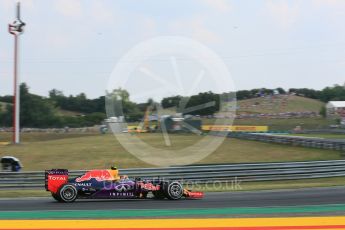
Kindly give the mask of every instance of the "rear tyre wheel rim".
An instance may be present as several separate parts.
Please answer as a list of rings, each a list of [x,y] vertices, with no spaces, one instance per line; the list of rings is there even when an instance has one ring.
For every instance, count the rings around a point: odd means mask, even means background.
[[[63,193],[65,199],[70,200],[73,198],[74,194],[74,190],[72,188],[68,188],[64,190]]]
[[[60,193],[61,198],[66,202],[74,201],[76,198],[77,191],[76,190],[73,186],[67,186],[63,187]]]

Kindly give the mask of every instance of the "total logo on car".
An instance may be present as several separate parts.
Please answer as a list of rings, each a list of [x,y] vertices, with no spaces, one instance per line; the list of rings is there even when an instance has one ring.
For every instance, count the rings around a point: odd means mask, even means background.
[[[64,176],[48,176],[48,179],[51,180],[64,180],[67,178]]]

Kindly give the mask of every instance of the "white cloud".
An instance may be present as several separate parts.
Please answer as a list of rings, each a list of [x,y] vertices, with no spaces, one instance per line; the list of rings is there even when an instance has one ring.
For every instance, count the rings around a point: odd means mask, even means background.
[[[316,0],[314,1],[313,2],[313,6],[317,9],[327,10],[329,15],[327,18],[331,20],[331,23],[337,24],[341,24],[342,26],[343,21],[343,17],[345,14],[345,1],[343,0]]]
[[[46,40],[47,46],[53,47],[56,49],[63,49],[67,47],[71,44],[71,42],[70,38],[66,36],[62,33],[60,32],[56,32],[52,31],[51,33],[46,34]]]
[[[203,0],[202,2],[206,5],[220,12],[229,12],[233,8],[229,1],[230,0]]]
[[[181,20],[177,20],[172,23],[171,28],[173,32],[179,34],[184,33],[181,35],[189,36],[197,40],[207,43],[218,43],[222,42],[223,39],[217,34],[210,30],[205,26],[204,19],[201,17],[195,17],[189,20],[185,19]]]
[[[203,26],[202,22],[198,21],[194,21],[193,23],[192,21],[191,27],[193,28],[192,35],[195,38],[202,41],[209,43],[218,43],[222,41],[222,39],[215,33]]]
[[[80,18],[82,15],[83,14],[81,2],[80,0],[57,0],[54,2],[54,6],[57,11],[63,15],[68,17],[75,18]]]
[[[322,7],[326,7],[324,6],[329,7],[345,7],[345,1],[343,0],[314,0],[313,2],[315,6]]]
[[[115,13],[110,11],[108,7],[105,6],[103,1],[92,1],[90,6],[91,12],[91,17],[98,22],[107,23],[111,23],[114,21],[114,17]]]
[[[143,32],[143,37],[151,37],[155,35],[156,35],[157,31],[157,25],[156,21],[152,18],[148,17],[144,17],[141,21],[142,27],[141,25],[142,34]]]
[[[286,0],[267,0],[265,6],[265,7],[269,14],[273,19],[274,22],[278,23],[279,26],[283,29],[289,29],[297,20],[299,16],[300,12],[300,6],[298,2],[296,1],[292,3]]]

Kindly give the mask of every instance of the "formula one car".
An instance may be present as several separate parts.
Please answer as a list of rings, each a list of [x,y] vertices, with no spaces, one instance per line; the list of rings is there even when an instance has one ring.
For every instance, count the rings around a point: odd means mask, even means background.
[[[45,186],[46,190],[51,192],[53,198],[59,202],[69,203],[81,198],[92,199],[128,199],[132,198],[143,199],[148,198],[148,194],[151,193],[155,199],[164,199],[177,200],[186,197],[184,198],[198,199],[203,197],[203,192],[194,192],[184,189],[181,183],[177,181],[172,181],[160,179],[139,179],[141,178],[130,179],[125,175],[120,177],[117,168],[112,167],[110,170],[91,170],[80,176],[75,178],[69,179],[68,170],[64,169],[53,169],[45,171]]]

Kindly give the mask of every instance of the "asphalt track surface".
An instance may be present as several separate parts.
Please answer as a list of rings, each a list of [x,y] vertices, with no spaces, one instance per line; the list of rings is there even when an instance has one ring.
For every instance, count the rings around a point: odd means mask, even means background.
[[[336,204],[338,205],[345,204],[345,187],[331,187],[327,188],[318,188],[291,190],[261,191],[243,192],[228,192],[206,193],[204,199],[198,200],[177,200],[179,201],[145,199],[146,200],[78,200],[73,203],[59,203],[51,198],[29,198],[7,199],[0,199],[0,211],[36,211],[53,210],[57,211],[62,210],[117,210],[150,209],[154,210],[159,209],[161,210],[176,209],[233,208],[246,207],[283,207],[309,205],[325,205]]]

